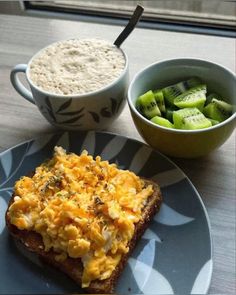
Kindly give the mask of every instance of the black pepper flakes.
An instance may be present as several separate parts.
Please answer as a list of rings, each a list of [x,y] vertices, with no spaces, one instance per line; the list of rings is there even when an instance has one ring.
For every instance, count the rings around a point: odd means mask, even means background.
[[[95,204],[98,205],[102,205],[105,203],[103,202],[102,201],[97,195],[94,200]]]

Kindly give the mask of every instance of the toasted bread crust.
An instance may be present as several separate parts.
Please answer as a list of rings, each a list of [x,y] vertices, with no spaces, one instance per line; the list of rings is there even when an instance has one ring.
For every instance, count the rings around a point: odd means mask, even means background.
[[[109,278],[103,281],[97,280],[92,281],[89,287],[83,290],[89,293],[101,294],[103,293],[110,294],[114,292],[114,289],[120,275],[125,266],[128,259],[136,245],[138,241],[141,237],[145,231],[153,217],[158,211],[161,205],[162,198],[159,186],[155,183],[149,180],[144,179],[146,186],[152,184],[154,188],[154,192],[150,198],[149,196],[148,202],[144,208],[142,218],[135,226],[135,231],[133,237],[129,243],[129,252],[125,255],[122,256],[121,260]],[[44,246],[41,236],[37,233],[33,231],[20,230],[15,226],[11,224],[7,213],[11,204],[13,203],[14,199],[14,193],[8,205],[5,217],[7,226],[11,235],[18,240],[21,241],[28,250],[35,253],[45,262],[50,264],[64,272],[81,286],[81,282],[83,270],[83,265],[81,259],[77,259],[68,257],[65,261],[61,262],[56,261],[54,257],[58,254],[51,250],[47,252],[43,250]]]

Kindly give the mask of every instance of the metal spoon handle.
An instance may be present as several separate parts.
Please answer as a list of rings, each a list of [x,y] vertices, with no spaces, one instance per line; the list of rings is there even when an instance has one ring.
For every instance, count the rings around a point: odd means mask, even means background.
[[[128,23],[124,29],[117,38],[114,43],[117,47],[121,47],[120,46],[133,30],[141,17],[142,13],[143,13],[144,9],[142,6],[138,5],[137,6],[133,14]]]

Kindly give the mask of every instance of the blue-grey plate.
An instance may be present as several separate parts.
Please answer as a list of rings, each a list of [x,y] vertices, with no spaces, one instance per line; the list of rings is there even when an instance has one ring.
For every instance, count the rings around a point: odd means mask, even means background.
[[[99,155],[104,159],[117,164],[120,168],[131,170],[141,176],[155,180],[160,184],[164,200],[160,212],[156,216],[139,242],[119,280],[116,290],[118,294],[130,293],[143,294],[206,294],[209,288],[212,272],[212,246],[209,221],[206,210],[200,197],[193,185],[183,172],[172,162],[166,157],[140,142],[117,135],[108,133],[90,131],[92,132],[68,132],[49,135],[20,144],[0,154],[0,275],[0,293],[4,294],[77,293],[81,292],[78,286],[64,274],[44,264],[34,255],[25,250],[22,245],[11,238],[7,230],[4,217],[8,202],[11,196],[14,183],[20,177],[26,174],[52,155],[54,146],[61,145],[69,151],[79,153],[85,148],[91,155]]]

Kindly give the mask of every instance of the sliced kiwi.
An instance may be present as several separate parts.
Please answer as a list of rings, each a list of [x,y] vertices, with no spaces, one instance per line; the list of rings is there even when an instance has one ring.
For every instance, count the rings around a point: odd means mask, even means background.
[[[179,109],[176,107],[177,108],[172,108],[168,107],[167,106],[165,116],[167,120],[168,120],[173,123],[173,112]]]
[[[176,84],[166,87],[163,89],[162,90],[165,99],[168,105],[170,106],[174,105],[174,99],[178,96],[182,94],[191,88],[198,86],[202,82],[196,77],[194,77],[190,79],[185,81],[182,81]]]
[[[158,90],[153,91],[155,98],[157,104],[159,108],[162,113],[165,113],[166,110],[165,105],[164,96],[162,90],[158,89]]]
[[[163,89],[162,91],[164,95],[165,100],[167,104],[167,105],[172,106],[174,105],[174,100],[175,98],[183,93],[177,86],[173,85],[171,86],[169,86]]]
[[[207,95],[206,100],[206,105],[210,103],[211,102],[213,98],[220,100],[222,100],[221,96],[219,94],[215,93],[210,93],[212,94]]]
[[[203,111],[204,115],[214,120],[221,122],[225,120],[232,115],[233,107],[233,106],[229,104],[224,101],[213,98],[211,102],[205,107],[204,107]]]
[[[193,77],[186,81],[186,90],[197,86],[202,84],[201,80],[197,77]]]
[[[213,126],[219,124],[219,121],[209,118],[207,118],[211,121],[212,125]]]
[[[157,105],[154,94],[151,90],[138,97],[138,98],[136,102],[136,107],[143,115],[149,119],[150,119],[155,116],[161,116],[161,114],[160,110]]]
[[[201,111],[203,109],[206,99],[206,85],[204,84],[202,84],[195,87],[194,87],[180,95],[174,99],[174,103],[177,107],[182,108],[192,108],[196,107],[197,108]]]
[[[177,111],[174,111],[173,114],[174,127],[180,129],[193,130],[207,128],[211,126],[213,126],[212,125],[211,121],[204,116],[197,108],[184,108],[186,109],[181,109]]]
[[[162,117],[156,116],[152,118],[151,121],[156,124],[162,126],[169,128],[174,128],[174,125],[168,120]]]

